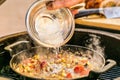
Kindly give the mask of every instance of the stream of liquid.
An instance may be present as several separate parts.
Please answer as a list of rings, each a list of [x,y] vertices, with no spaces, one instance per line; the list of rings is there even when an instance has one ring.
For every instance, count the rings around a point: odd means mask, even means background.
[[[56,57],[57,57],[60,51],[60,47],[56,47],[54,48],[55,50]]]

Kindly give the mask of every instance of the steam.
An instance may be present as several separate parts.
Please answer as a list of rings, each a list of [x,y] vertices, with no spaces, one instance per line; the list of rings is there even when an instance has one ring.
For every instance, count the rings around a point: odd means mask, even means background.
[[[86,43],[89,43],[87,44],[85,44],[85,46],[95,51],[96,52],[92,58],[91,58],[90,62],[91,62],[93,66],[93,70],[98,71],[104,66],[104,58],[103,60],[104,55],[104,47],[101,46],[101,42],[100,39],[102,39],[98,36],[94,34],[89,34],[89,36],[90,38],[86,40]],[[103,57],[102,57],[99,55],[97,54],[101,54]]]
[[[91,38],[85,41],[89,43],[90,44],[86,44],[86,48],[87,47],[91,49],[104,56],[104,50],[105,48],[100,45],[101,43],[100,39],[101,39],[99,36],[92,34],[89,35],[90,37]]]

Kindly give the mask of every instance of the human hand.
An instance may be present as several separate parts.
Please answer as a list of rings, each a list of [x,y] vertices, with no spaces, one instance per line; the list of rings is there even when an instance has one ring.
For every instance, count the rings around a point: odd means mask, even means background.
[[[49,3],[48,4],[48,9],[52,10],[65,7],[70,8],[70,7],[79,3],[81,3],[85,0],[57,0],[53,1]],[[72,10],[71,12],[74,14],[78,13],[77,12],[77,10]]]

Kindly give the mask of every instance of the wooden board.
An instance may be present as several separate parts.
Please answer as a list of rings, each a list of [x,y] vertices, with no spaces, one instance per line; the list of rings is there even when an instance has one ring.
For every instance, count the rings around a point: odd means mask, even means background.
[[[79,18],[74,21],[78,24],[79,24],[91,26],[96,27],[105,28],[115,30],[120,30],[120,18],[118,19],[112,19],[98,18]]]

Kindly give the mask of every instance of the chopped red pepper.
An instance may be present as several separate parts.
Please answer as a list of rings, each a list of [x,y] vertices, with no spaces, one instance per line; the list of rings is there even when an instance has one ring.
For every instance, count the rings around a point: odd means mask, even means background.
[[[72,78],[72,74],[70,73],[68,73],[66,77],[67,78]]]
[[[83,65],[79,65],[75,67],[74,70],[75,73],[82,73],[80,72],[84,71],[84,66]]]

